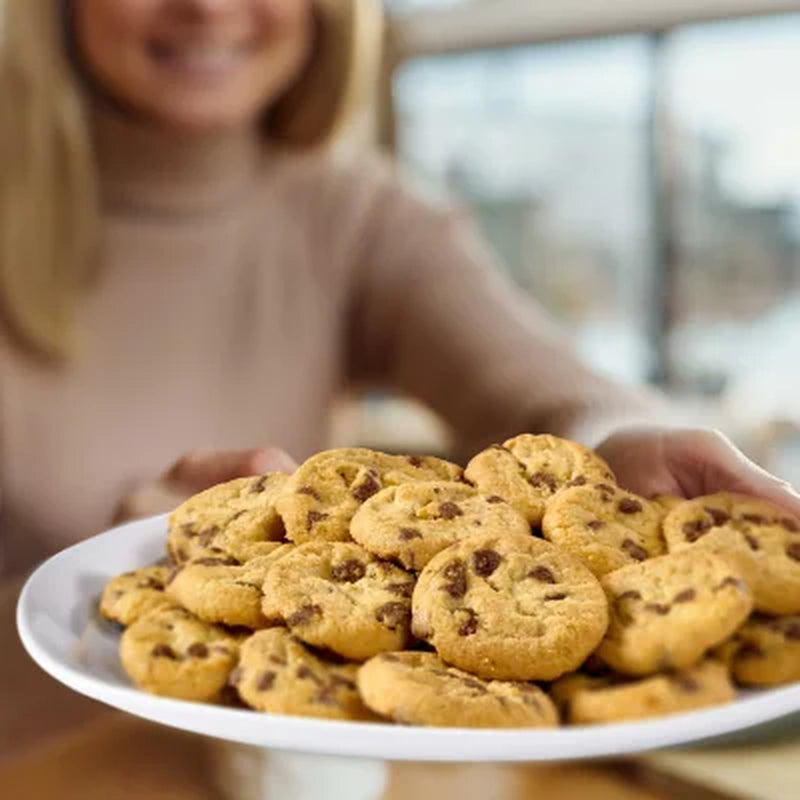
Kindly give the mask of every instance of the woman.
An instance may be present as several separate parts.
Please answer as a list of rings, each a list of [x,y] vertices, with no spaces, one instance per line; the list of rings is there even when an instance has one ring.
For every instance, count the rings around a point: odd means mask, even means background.
[[[656,400],[599,378],[578,361],[539,310],[513,293],[467,225],[456,216],[425,206],[379,160],[338,158],[327,148],[355,105],[379,41],[377,13],[366,0],[1,0],[0,97],[5,106],[0,129],[0,284],[4,323],[0,353],[4,577],[18,575],[49,554],[103,528],[112,518],[158,510],[217,481],[291,464],[324,446],[329,407],[343,387],[377,381],[417,396],[445,416],[465,453],[519,431],[547,431],[597,444],[625,485],[637,491],[694,494],[725,488],[758,493],[800,512],[800,499],[713,432],[632,427],[664,414]],[[20,719],[38,735],[24,704],[19,665],[10,697],[4,739],[19,741]],[[46,728],[69,724],[81,703],[62,715],[63,697],[41,679],[37,691],[57,697],[36,719]]]

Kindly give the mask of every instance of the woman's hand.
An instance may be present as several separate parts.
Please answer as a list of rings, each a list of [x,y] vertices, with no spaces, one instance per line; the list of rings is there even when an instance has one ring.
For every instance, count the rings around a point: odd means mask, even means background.
[[[623,487],[648,498],[658,494],[670,494],[690,498],[722,491],[741,493],[759,497],[777,504],[794,514],[800,515],[800,495],[787,483],[770,474],[750,460],[719,432],[710,430],[651,428],[640,427],[621,430],[611,435],[595,449],[608,462]]]
[[[137,489],[121,500],[113,516],[112,525],[135,519],[171,511],[190,496],[217,484],[237,478],[269,472],[292,472],[297,465],[284,451],[274,448],[232,451],[193,451],[180,458],[156,480]]]

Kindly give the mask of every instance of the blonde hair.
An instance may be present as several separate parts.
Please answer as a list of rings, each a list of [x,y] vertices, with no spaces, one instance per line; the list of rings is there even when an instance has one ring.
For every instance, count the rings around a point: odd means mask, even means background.
[[[58,359],[71,354],[75,345],[73,321],[76,309],[95,271],[99,216],[94,155],[92,151],[85,94],[68,56],[61,3],[54,0],[0,0],[0,96],[3,108],[0,130],[0,314],[5,328],[17,344],[38,355]],[[265,119],[265,135],[289,148],[311,148],[329,144],[359,104],[375,64],[380,45],[380,12],[374,0],[312,0],[316,25],[315,47],[307,65],[293,86],[272,106]]]

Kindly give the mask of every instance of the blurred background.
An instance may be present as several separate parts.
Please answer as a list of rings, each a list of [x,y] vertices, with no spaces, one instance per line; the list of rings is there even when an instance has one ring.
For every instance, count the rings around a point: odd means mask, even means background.
[[[800,485],[800,370],[796,369],[800,354],[800,106],[795,95],[800,56],[800,2],[769,0],[645,0],[530,2],[523,0],[384,0],[390,17],[384,74],[371,113],[352,137],[377,139],[427,191],[457,200],[469,210],[522,291],[536,296],[566,327],[577,347],[599,370],[628,382],[654,382],[670,394],[681,417],[723,429],[760,462]],[[338,415],[333,438],[389,448],[447,449],[447,431],[426,411],[399,398],[375,395],[344,404]]]

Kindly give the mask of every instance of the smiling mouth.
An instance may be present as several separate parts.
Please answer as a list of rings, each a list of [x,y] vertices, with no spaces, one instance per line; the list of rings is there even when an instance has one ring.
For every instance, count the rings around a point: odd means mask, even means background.
[[[184,78],[204,80],[224,78],[245,63],[252,53],[253,49],[249,43],[233,45],[173,45],[160,42],[152,42],[148,49],[150,57],[161,67],[167,69]]]

